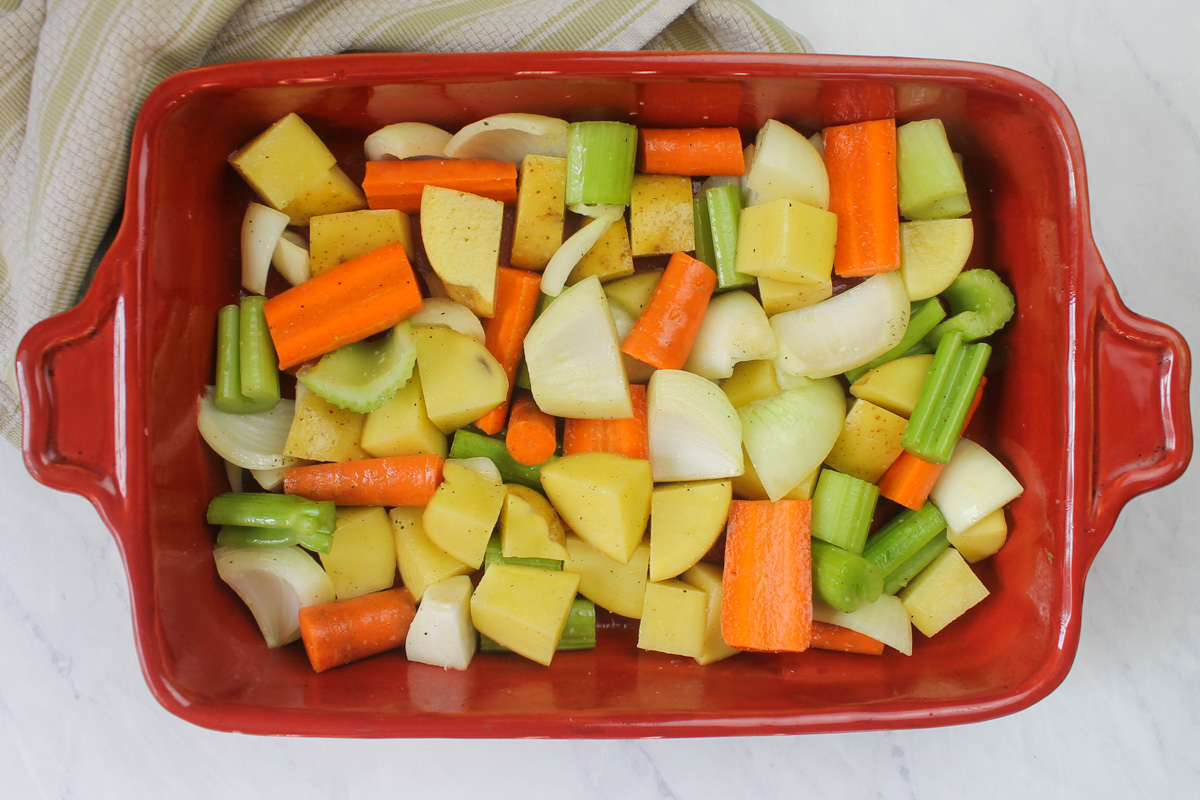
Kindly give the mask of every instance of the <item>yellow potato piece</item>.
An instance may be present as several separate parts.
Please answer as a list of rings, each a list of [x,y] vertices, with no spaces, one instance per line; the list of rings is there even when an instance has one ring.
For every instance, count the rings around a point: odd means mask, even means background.
[[[778,394],[781,389],[777,379],[773,362],[769,360],[752,360],[739,362],[733,366],[733,374],[720,382],[720,386],[735,408]]]
[[[425,533],[422,518],[424,507],[396,507],[388,512],[394,538],[397,566],[403,583],[410,591],[417,602],[421,600],[427,588],[447,578],[471,572],[471,568],[436,546]]]
[[[566,158],[529,154],[522,161],[510,260],[511,266],[536,271],[542,271],[563,241],[565,211]]]
[[[764,311],[769,316],[812,305],[832,297],[833,289],[831,280],[807,283],[797,283],[763,277],[758,277],[757,282],[761,301]]]
[[[727,658],[740,652],[726,643],[721,632],[721,610],[723,598],[723,576],[721,567],[710,563],[700,562],[680,576],[681,581],[705,592],[707,597],[706,624],[704,641],[701,654],[695,658],[699,664],[704,665]]]
[[[550,665],[574,600],[579,581],[577,573],[497,563],[485,571],[470,600],[472,623],[479,632],[512,651],[544,665]]]
[[[986,597],[990,593],[956,549],[948,548],[914,578],[898,595],[907,611],[914,626],[927,636],[933,636]]]
[[[392,528],[385,510],[379,507],[352,507],[337,509],[337,525],[329,553],[320,554],[321,563],[333,583],[337,599],[344,599],[393,587],[396,570],[396,554]]]
[[[430,265],[442,282],[449,297],[469,308],[481,318],[493,317],[503,219],[503,202],[442,187],[426,186],[422,194],[420,220],[422,240]]]
[[[318,180],[290,202],[279,210],[288,215],[292,225],[307,226],[313,216],[367,209],[367,201],[360,187],[336,165],[331,168]]]
[[[573,285],[587,277],[594,275],[602,282],[608,282],[634,275],[635,268],[627,224],[623,218],[609,225],[598,241],[588,250],[572,270],[567,279],[567,285]]]
[[[564,456],[541,467],[542,486],[554,507],[575,533],[606,555],[623,564],[628,564],[644,535],[649,518],[653,483],[649,461],[612,453],[592,452]]]
[[[870,402],[906,419],[910,417],[918,399],[933,359],[933,354],[922,354],[893,360],[869,371],[852,384],[849,389],[851,395]]]
[[[907,423],[906,419],[865,400],[855,399],[847,415],[845,424],[831,451],[825,459],[826,464],[836,470],[873,484],[878,481],[903,450],[901,442]]]
[[[447,436],[429,419],[422,391],[419,373],[415,371],[410,379],[392,398],[379,408],[366,414],[362,430],[360,443],[363,450],[376,457],[430,454],[445,458],[448,453]]]
[[[779,199],[768,203],[747,207],[741,212],[735,264],[737,271],[750,275],[797,283],[827,283],[831,278],[837,227],[836,214],[789,199]]]
[[[540,493],[533,489],[517,484],[507,484],[505,502],[500,521],[502,556],[506,558],[538,558],[564,560],[568,557],[566,546],[566,535],[561,521],[550,502]]]
[[[424,509],[422,523],[426,534],[434,544],[453,557],[476,570],[482,565],[488,541],[500,515],[506,492],[503,484],[459,463],[447,462],[443,468],[443,480]]]
[[[277,210],[282,209],[324,177],[336,163],[336,159],[321,140],[297,114],[291,113],[276,122],[232,155],[228,161],[269,206]]]
[[[448,434],[478,419],[504,401],[508,393],[508,378],[502,367],[483,344],[455,330],[439,327],[415,328],[417,370],[428,417],[439,430]]]
[[[632,181],[630,204],[630,245],[634,256],[671,254],[678,251],[690,251],[695,249],[692,188],[691,180],[688,176],[648,174],[635,174]]]
[[[576,536],[568,534],[566,538],[568,556],[562,569],[580,574],[579,593],[597,605],[615,614],[636,619],[641,619],[645,589],[648,581],[648,567],[650,555],[650,546],[648,542],[639,543],[628,563],[620,564]]]
[[[401,243],[408,257],[413,258],[413,249],[409,215],[395,209],[361,210],[315,216],[310,219],[310,263],[313,276],[319,274],[332,267],[386,245]]]
[[[703,654],[707,631],[708,595],[702,590],[678,580],[647,583],[642,617],[639,625],[638,648],[699,659]]]
[[[609,281],[604,284],[604,291],[610,302],[617,304],[636,319],[643,312],[663,274],[663,268],[636,273],[627,277]]]
[[[1007,524],[1003,508],[998,508],[965,530],[957,534],[952,531],[947,532],[949,543],[971,564],[992,556],[1000,550],[1007,538]]]
[[[360,441],[366,415],[336,406],[297,384],[294,418],[285,443],[284,454],[311,461],[338,462],[369,458],[371,454],[362,449]]]
[[[650,581],[662,581],[678,576],[696,564],[710,550],[724,528],[732,497],[732,481],[727,479],[668,483],[656,486],[652,495],[650,535],[651,549],[649,575]]]

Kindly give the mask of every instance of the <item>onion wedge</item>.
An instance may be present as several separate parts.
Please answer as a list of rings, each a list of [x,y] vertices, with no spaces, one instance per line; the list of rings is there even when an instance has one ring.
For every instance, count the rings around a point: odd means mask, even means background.
[[[300,639],[299,608],[331,602],[335,599],[335,591],[331,580],[319,564],[299,547],[293,545],[284,547],[233,546],[216,548],[213,552],[218,574],[239,596],[251,611],[268,646],[275,648]]]
[[[485,118],[462,128],[447,142],[444,152],[447,157],[519,162],[528,154],[544,155],[565,158],[567,151],[567,124],[564,120],[536,114],[522,113],[504,113]]]

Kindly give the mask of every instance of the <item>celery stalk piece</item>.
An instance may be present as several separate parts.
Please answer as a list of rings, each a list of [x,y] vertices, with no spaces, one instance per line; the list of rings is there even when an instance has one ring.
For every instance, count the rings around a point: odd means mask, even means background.
[[[812,501],[812,536],[838,546],[852,553],[861,554],[865,544],[880,490],[874,485],[858,478],[826,468],[821,470]]]
[[[541,491],[540,466],[527,466],[518,462],[509,455],[504,441],[460,428],[455,434],[449,450],[449,458],[462,459],[466,458],[483,457],[490,459],[498,468],[505,483],[517,483]]]
[[[336,527],[336,505],[327,501],[313,501],[299,496],[264,493],[236,493],[228,492],[215,496],[207,508],[207,523],[214,525],[277,529],[286,528],[296,535],[298,544],[315,552],[328,553],[332,542],[332,535]],[[263,534],[263,538],[270,538],[272,534]]]
[[[850,613],[856,609],[860,601],[873,602],[881,595],[883,584],[883,576],[876,566],[861,556],[819,539],[813,539],[812,548],[813,597],[826,603],[839,611]]]
[[[895,347],[864,365],[847,371],[844,375],[851,384],[871,370],[883,364],[905,356],[919,354],[911,351],[914,347],[921,344],[923,340],[946,317],[946,312],[937,298],[929,298],[911,304],[909,320],[903,338]],[[932,352],[933,347],[929,347],[925,352]]]
[[[574,600],[563,631],[556,649],[560,651],[568,651],[594,649],[596,645],[596,616],[594,603],[583,596],[577,596]],[[484,635],[480,633],[480,651],[497,653],[510,652],[507,648]],[[508,561],[514,563],[522,559]]]
[[[610,121],[589,121],[569,124],[567,135],[567,169],[566,202],[568,206],[579,204],[606,204],[629,205],[638,137],[637,127],[626,123]]]
[[[876,566],[883,578],[885,586],[893,582],[892,574],[946,528],[946,522],[940,511],[932,503],[926,502],[920,509],[903,511],[887,523],[868,539],[861,556]]]
[[[222,525],[217,537],[217,544],[221,546],[239,546],[276,547],[298,545],[314,552],[327,553],[331,547],[332,541],[331,535],[323,532],[318,532],[302,535],[296,531],[288,528],[261,527],[237,525]]]
[[[943,530],[906,560],[894,568],[884,579],[883,594],[888,595],[893,595],[901,589],[949,546],[948,531]]]
[[[502,556],[502,544],[499,535],[494,535],[489,539],[485,553],[483,564],[484,569],[495,563],[499,563],[534,567],[561,571],[563,567],[563,561],[555,559],[538,558],[506,557]]]
[[[962,272],[941,295],[948,303],[952,316],[933,329],[927,336],[927,342],[935,347],[943,334],[952,331],[960,331],[965,341],[972,342],[991,335],[999,330],[1011,319],[1015,312],[1015,299],[1011,290],[994,271],[986,269],[974,269]]]
[[[234,303],[220,309],[217,320],[217,340],[214,401],[218,410],[227,413],[251,413],[255,411],[254,405],[241,392],[240,349],[240,307]]]
[[[382,406],[410,379],[416,362],[416,339],[411,324],[406,320],[393,327],[382,339],[354,342],[343,346],[323,356],[315,366],[302,368],[296,377],[310,390],[333,405],[361,413],[373,411]]]
[[[900,214],[908,219],[943,218],[962,215],[969,212],[969,204],[966,200],[966,185],[949,143],[941,120],[931,119],[908,123],[897,128],[897,164]]]
[[[987,343],[964,344],[962,332],[950,331],[940,339],[928,374],[903,436],[901,445],[909,452],[925,460],[942,464],[948,462],[965,424],[966,418],[990,356],[991,348]]]
[[[715,267],[718,277],[717,290],[725,290],[753,285],[757,282],[755,277],[737,271],[734,266],[735,262],[740,214],[743,205],[740,186],[736,184],[726,184],[705,190],[706,204],[715,263],[709,265]]]
[[[266,298],[260,295],[242,298],[239,319],[239,343],[241,390],[243,395],[263,410],[271,408],[281,399],[280,390],[278,362],[263,309]]]
[[[695,251],[695,258],[716,270],[716,256],[714,251],[708,203],[705,192],[699,192],[693,198],[693,208]]]

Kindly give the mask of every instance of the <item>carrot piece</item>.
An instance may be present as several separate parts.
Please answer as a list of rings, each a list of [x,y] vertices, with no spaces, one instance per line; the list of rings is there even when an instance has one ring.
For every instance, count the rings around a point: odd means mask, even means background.
[[[587,452],[612,452],[636,459],[649,459],[646,386],[641,384],[630,384],[630,392],[633,409],[633,417],[618,419],[583,419],[567,418],[564,424],[563,455]]]
[[[527,466],[541,465],[553,456],[557,448],[556,418],[544,412],[539,408],[531,395],[523,392],[512,403],[506,434],[506,450],[518,462]]]
[[[484,320],[485,346],[503,367],[508,378],[508,395],[504,402],[476,421],[475,425],[490,436],[504,428],[517,371],[522,360],[524,339],[532,325],[540,295],[540,274],[502,266],[498,271],[494,317]]]
[[[321,604],[303,607],[299,609],[301,636],[312,667],[318,673],[403,645],[416,611],[414,600],[408,588],[400,587]]]
[[[839,277],[866,276],[899,268],[899,225],[895,119],[888,118],[826,128],[823,135],[824,157],[830,188],[829,210],[837,215],[837,246],[834,259],[834,270]]]
[[[371,209],[395,208],[405,213],[419,213],[423,188],[428,184],[478,195],[510,204],[515,203],[517,196],[517,170],[513,162],[470,159],[426,159],[389,161],[368,161],[362,186]]]
[[[884,648],[883,642],[856,631],[841,626],[814,620],[812,624],[812,634],[811,647],[818,649],[873,655],[882,655]]]
[[[745,650],[800,652],[810,647],[812,628],[812,575],[810,538],[811,500],[750,501],[736,500],[731,504],[726,531],[725,562],[723,574],[722,636],[730,646]]]
[[[643,173],[693,176],[702,175],[741,176],[745,170],[741,135],[737,128],[642,128],[640,133],[637,157],[637,170]]]
[[[681,369],[687,360],[702,322],[717,280],[716,272],[700,261],[681,251],[673,254],[647,305],[622,344],[622,352],[655,367],[665,369]]]
[[[912,510],[918,509],[925,503],[945,464],[936,464],[919,458],[903,450],[900,455],[889,467],[877,483],[880,494],[884,497]],[[970,422],[981,400],[986,380],[986,375],[981,380],[964,421],[964,430]]]
[[[316,501],[330,501],[342,506],[425,506],[442,480],[443,460],[439,455],[409,455],[291,467],[284,474],[284,490],[286,494],[297,495]]]
[[[392,327],[421,309],[424,301],[402,244],[396,243],[375,249],[332,268],[267,300],[263,308],[279,360],[279,369],[286,369]]]

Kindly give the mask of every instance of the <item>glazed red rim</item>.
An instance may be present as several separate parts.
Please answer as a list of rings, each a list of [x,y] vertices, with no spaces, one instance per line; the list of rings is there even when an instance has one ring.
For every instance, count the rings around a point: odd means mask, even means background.
[[[1071,116],[1050,89],[1025,76],[998,67],[911,59],[690,53],[511,53],[433,56],[368,54],[216,66],[182,73],[163,82],[146,100],[135,128],[122,226],[83,303],[30,329],[17,353],[28,469],[41,483],[89,497],[118,541],[128,571],[139,655],[150,690],[169,711],[204,727],[260,733],[357,736],[695,736],[915,727],[976,721],[1020,710],[1052,691],[1067,674],[1077,646],[1085,573],[1127,500],[1178,478],[1193,449],[1188,400],[1191,354],[1176,330],[1128,311],[1121,301],[1091,238],[1082,150]],[[500,111],[525,110],[576,118],[620,118],[652,125],[736,125],[749,132],[776,115],[804,129],[876,115],[940,116],[965,159],[977,231],[976,262],[996,268],[1017,290],[1019,317],[1002,333],[995,367],[1015,371],[992,383],[970,432],[1013,467],[1027,488],[1013,509],[1012,540],[980,574],[994,596],[934,639],[919,641],[911,659],[892,653],[876,660],[833,653],[778,656],[744,655],[707,667],[634,649],[629,625],[607,627],[596,652],[561,655],[548,670],[504,657],[479,660],[464,674],[447,673],[388,654],[316,677],[296,648],[267,652],[248,614],[214,576],[202,509],[225,477],[194,431],[194,404],[211,368],[212,319],[237,288],[237,229],[248,192],[222,163],[229,152],[283,113],[299,111],[327,141],[349,173],[361,172],[361,139],[383,123],[416,118],[451,128]]]

